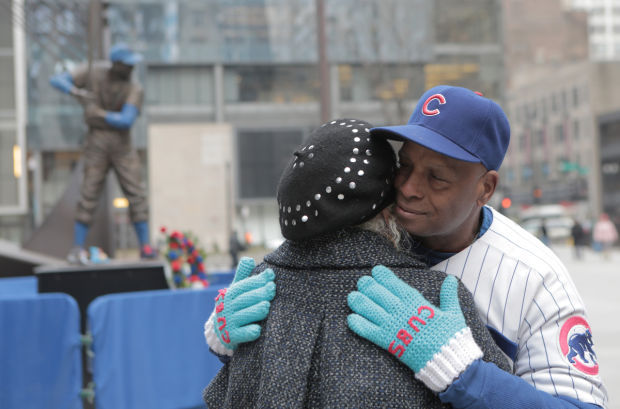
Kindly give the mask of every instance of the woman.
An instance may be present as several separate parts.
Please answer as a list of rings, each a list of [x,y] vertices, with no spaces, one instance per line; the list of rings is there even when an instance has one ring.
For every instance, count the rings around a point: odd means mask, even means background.
[[[262,324],[262,334],[256,341],[241,344],[204,392],[208,408],[377,408],[436,408],[445,407],[434,392],[415,378],[413,372],[388,353],[353,333],[347,326],[347,316],[352,312],[347,305],[347,295],[356,289],[356,283],[375,266],[383,264],[435,305],[439,305],[440,288],[446,277],[444,273],[432,271],[402,250],[410,246],[406,232],[398,227],[388,207],[393,200],[392,179],[396,164],[394,152],[387,141],[369,137],[370,124],[356,119],[342,119],[329,122],[313,132],[284,171],[278,187],[278,199],[281,231],[287,240],[255,269],[254,275],[274,271],[277,294],[270,305],[268,318]],[[458,294],[462,312],[484,359],[509,371],[504,357],[479,319],[470,293],[460,284]],[[210,346],[215,349],[221,337],[207,335]],[[222,326],[213,326],[213,315],[206,327],[216,330]]]

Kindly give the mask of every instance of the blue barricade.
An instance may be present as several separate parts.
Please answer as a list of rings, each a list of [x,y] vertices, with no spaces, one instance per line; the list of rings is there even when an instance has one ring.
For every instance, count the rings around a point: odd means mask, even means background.
[[[97,297],[88,308],[88,322],[93,338],[93,378],[95,385],[95,402],[97,409],[133,409],[137,408],[168,409],[203,407],[202,391],[221,367],[219,360],[209,351],[203,336],[203,325],[214,307],[214,299],[220,286],[213,286],[205,290],[168,290],[113,294]]]
[[[79,409],[83,408],[80,392],[82,385],[82,373],[81,350],[79,327],[80,318],[77,304],[73,298],[65,294],[28,294],[32,283],[28,284],[28,280],[11,281],[12,290],[0,296],[0,409]],[[2,286],[5,290],[10,287],[6,279],[2,279]],[[25,290],[21,293],[15,292],[15,288]]]
[[[30,295],[37,294],[37,278],[33,276],[29,276],[25,277],[16,277],[0,278],[0,297],[9,296],[15,296]]]
[[[210,273],[208,276],[208,280],[211,286],[220,287],[228,287],[232,281],[234,277],[235,270],[227,270],[225,271],[221,271]]]

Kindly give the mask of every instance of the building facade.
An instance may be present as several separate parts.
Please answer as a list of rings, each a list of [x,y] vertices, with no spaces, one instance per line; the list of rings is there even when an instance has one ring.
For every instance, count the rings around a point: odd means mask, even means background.
[[[522,209],[537,205],[561,204],[572,214],[586,223],[592,222],[603,212],[609,213],[616,223],[620,225],[620,192],[617,180],[619,162],[617,125],[619,106],[615,96],[620,65],[614,61],[613,45],[616,40],[613,27],[620,24],[620,2],[601,0],[548,1],[543,5],[531,0],[505,0],[505,13],[519,11],[528,17],[513,20],[505,25],[507,80],[507,105],[512,132],[512,142],[502,170],[501,194],[511,199],[512,207],[508,212],[517,217]]]
[[[1,235],[0,239],[14,240],[20,238],[21,220],[28,212],[26,173],[26,131],[27,109],[25,91],[26,87],[25,78],[25,34],[21,25],[17,23],[23,16],[23,2],[18,1],[0,4],[0,162],[0,217],[4,218],[6,226],[11,226]]]
[[[620,59],[620,2],[617,0],[564,0],[565,6],[576,10],[582,10],[588,13],[588,27],[591,59],[597,61],[603,61],[616,60]]]
[[[598,151],[596,144],[596,131],[594,109],[592,105],[592,85],[590,75],[591,63],[586,60],[581,62],[534,66],[512,77],[512,85],[507,98],[507,106],[511,124],[511,145],[501,170],[503,194],[511,198],[516,208],[538,204],[577,204],[592,209],[591,218],[597,213],[599,191],[596,174]]]

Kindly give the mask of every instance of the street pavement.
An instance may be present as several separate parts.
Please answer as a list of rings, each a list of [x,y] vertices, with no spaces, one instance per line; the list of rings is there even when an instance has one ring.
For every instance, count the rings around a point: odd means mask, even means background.
[[[588,249],[581,260],[576,260],[573,255],[571,246],[551,245],[554,251],[565,264],[571,275],[586,306],[586,310],[592,331],[594,344],[593,348],[598,358],[600,373],[609,394],[609,409],[620,409],[620,393],[618,389],[620,383],[620,250],[615,250],[611,252],[609,259],[604,259],[601,254]]]

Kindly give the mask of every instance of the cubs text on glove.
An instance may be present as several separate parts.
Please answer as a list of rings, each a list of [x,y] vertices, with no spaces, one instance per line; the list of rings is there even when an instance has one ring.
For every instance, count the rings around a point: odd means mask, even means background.
[[[275,295],[274,271],[269,268],[257,275],[249,277],[255,266],[253,258],[242,258],[237,267],[235,276],[230,286],[226,289],[219,290],[215,300],[215,309],[205,326],[205,335],[207,342],[213,351],[221,355],[232,355],[232,351],[241,343],[253,341],[260,337],[261,327],[257,323],[267,317],[271,301]]]
[[[415,372],[415,377],[435,392],[443,391],[474,361],[482,357],[482,352],[474,340],[470,329],[466,324],[458,299],[458,280],[450,275],[443,282],[440,293],[440,308],[433,305],[416,290],[395,276],[393,272],[384,266],[375,266],[372,271],[372,276],[363,276],[358,281],[358,290],[349,294],[348,303],[354,314],[348,315],[348,324],[351,330],[360,336],[387,350]]]

